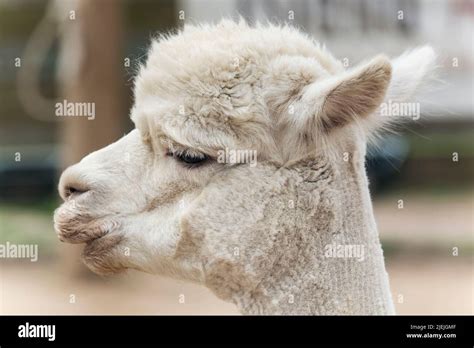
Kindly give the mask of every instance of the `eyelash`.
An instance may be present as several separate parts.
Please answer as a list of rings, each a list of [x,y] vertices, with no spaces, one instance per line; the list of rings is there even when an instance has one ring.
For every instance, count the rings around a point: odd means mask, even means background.
[[[206,162],[209,158],[210,157],[204,154],[200,154],[196,155],[190,154],[186,151],[178,152],[173,152],[169,151],[166,156],[170,156],[188,167],[192,168],[200,166]]]

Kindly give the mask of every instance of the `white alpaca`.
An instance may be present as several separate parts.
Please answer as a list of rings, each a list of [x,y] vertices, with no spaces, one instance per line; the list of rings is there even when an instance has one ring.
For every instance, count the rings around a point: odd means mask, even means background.
[[[140,70],[135,82],[135,103],[131,113],[136,129],[115,143],[89,155],[63,173],[58,187],[65,202],[55,213],[55,227],[60,239],[72,243],[86,243],[83,260],[95,272],[105,274],[131,269],[177,277],[200,283],[210,288],[218,297],[235,303],[243,313],[288,314],[387,314],[394,313],[382,252],[372,210],[364,164],[366,144],[371,135],[388,121],[377,112],[382,101],[401,102],[409,98],[434,64],[434,52],[429,48],[421,48],[393,60],[380,56],[349,70],[307,36],[292,28],[268,25],[252,27],[243,22],[224,21],[217,25],[188,26],[180,33],[154,41],[146,63]],[[223,161],[222,151],[257,154],[258,162],[243,163],[248,156],[233,157],[241,161]]]

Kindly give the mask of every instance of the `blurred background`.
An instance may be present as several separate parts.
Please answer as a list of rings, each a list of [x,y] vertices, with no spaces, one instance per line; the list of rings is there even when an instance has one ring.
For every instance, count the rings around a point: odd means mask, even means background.
[[[370,149],[367,160],[376,217],[382,241],[396,309],[398,314],[473,314],[474,187],[474,93],[474,1],[470,0],[318,0],[221,0],[135,0],[85,0],[67,1],[0,0],[0,243],[35,244],[39,245],[39,258],[36,263],[26,259],[0,259],[0,314],[237,314],[235,307],[219,300],[204,287],[135,272],[107,278],[96,277],[79,262],[80,248],[60,243],[56,238],[52,224],[53,211],[60,201],[56,191],[57,180],[62,169],[78,161],[86,154],[118,139],[134,126],[128,118],[134,71],[137,63],[145,59],[150,38],[158,33],[179,28],[188,22],[217,21],[224,16],[236,17],[239,13],[250,21],[267,19],[278,22],[288,22],[311,34],[348,66],[382,52],[394,57],[409,48],[428,43],[434,46],[439,55],[439,67],[434,86],[421,97],[421,117],[417,120],[407,119],[398,133],[385,135],[379,149]],[[64,101],[95,102],[96,114],[94,121],[83,117],[56,117],[54,104]]]

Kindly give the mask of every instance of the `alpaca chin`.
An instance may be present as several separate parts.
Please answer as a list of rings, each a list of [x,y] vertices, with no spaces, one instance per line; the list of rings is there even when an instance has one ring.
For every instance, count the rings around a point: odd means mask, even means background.
[[[112,235],[107,235],[101,238],[93,240],[87,243],[82,254],[82,261],[90,270],[99,275],[109,275],[123,272],[128,268],[119,261],[121,258],[119,257],[122,252],[119,246],[123,239],[122,235],[117,234]]]

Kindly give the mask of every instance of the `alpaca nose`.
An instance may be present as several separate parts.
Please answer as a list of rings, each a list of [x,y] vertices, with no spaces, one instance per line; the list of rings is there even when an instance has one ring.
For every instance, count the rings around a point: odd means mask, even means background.
[[[58,190],[61,197],[65,201],[71,198],[76,197],[89,191],[90,187],[87,183],[84,176],[81,172],[77,165],[73,165],[65,170],[61,176],[59,181],[59,185]]]

